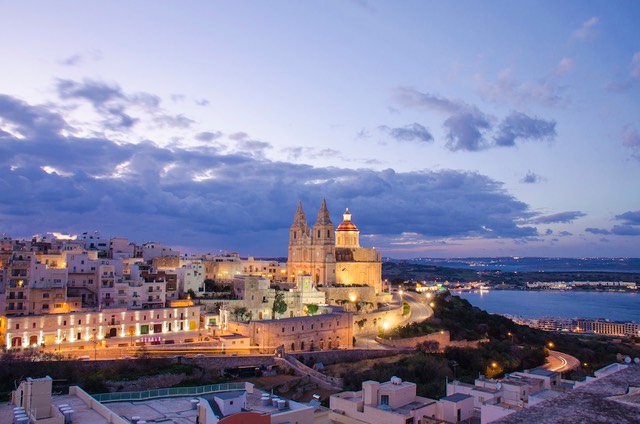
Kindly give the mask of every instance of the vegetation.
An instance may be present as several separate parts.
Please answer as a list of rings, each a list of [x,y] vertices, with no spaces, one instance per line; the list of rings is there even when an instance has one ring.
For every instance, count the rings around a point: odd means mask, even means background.
[[[282,291],[276,291],[275,296],[275,297],[272,308],[274,318],[276,313],[280,316],[286,312],[288,308],[286,301],[284,299],[284,292]]]
[[[134,381],[144,377],[166,374],[185,375],[184,380],[178,385],[201,385],[212,384],[221,382],[218,370],[212,369],[206,369],[195,364],[174,363],[172,359],[164,358],[151,358],[142,350],[138,353],[138,360],[105,361],[90,361],[82,362],[69,358],[64,359],[62,355],[41,352],[16,355],[10,351],[0,355],[0,399],[6,399],[9,393],[17,387],[22,379],[28,376],[33,378],[49,376],[54,380],[54,392],[66,392],[71,385],[78,385],[91,394],[108,392],[110,388],[109,382],[121,382]],[[126,391],[125,387],[115,387],[122,390]]]
[[[310,315],[314,315],[318,311],[319,307],[319,305],[317,304],[306,304],[305,306],[308,314]]]
[[[242,322],[250,322],[252,318],[253,314],[250,310],[249,312],[246,307],[243,307],[237,306],[233,308],[232,313],[233,316],[235,321]]]

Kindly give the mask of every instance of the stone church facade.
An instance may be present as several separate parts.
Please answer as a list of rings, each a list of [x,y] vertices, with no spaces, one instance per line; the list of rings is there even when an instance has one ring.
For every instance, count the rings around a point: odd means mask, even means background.
[[[343,220],[336,229],[331,220],[325,199],[323,200],[312,228],[308,225],[301,201],[298,205],[290,231],[287,268],[290,282],[295,282],[299,276],[310,275],[314,284],[329,287],[337,285],[366,285],[374,288],[377,293],[382,290],[382,267],[381,254],[374,248],[365,248],[360,246],[358,229],[351,219],[351,213],[347,209],[343,215]]]

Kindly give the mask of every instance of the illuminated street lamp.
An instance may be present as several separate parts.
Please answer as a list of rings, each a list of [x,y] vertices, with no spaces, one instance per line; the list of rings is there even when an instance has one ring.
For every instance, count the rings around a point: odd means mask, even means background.
[[[547,344],[549,348],[549,349],[553,349],[555,346],[553,342],[551,341]]]
[[[386,331],[389,327],[389,323],[386,321],[384,321],[382,326],[383,330],[383,338],[386,338]]]

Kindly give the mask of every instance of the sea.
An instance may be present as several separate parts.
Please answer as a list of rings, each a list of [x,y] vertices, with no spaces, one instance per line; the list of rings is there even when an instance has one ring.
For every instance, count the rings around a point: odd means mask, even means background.
[[[571,318],[604,319],[612,321],[629,321],[640,322],[640,293],[630,292],[607,292],[546,290],[542,291],[520,290],[488,290],[486,291],[454,292],[454,294],[469,301],[472,305],[491,313],[529,318],[541,318],[548,317]]]
[[[604,272],[608,271],[621,272],[640,272],[640,258],[568,258],[546,257],[469,257],[467,258],[416,258],[404,260],[404,262],[424,264],[456,268],[474,269],[480,271],[496,270],[514,272]]]

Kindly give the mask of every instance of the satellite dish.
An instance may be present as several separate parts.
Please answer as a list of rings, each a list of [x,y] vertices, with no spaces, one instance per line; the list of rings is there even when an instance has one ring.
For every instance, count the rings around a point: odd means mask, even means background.
[[[625,356],[624,361],[625,363],[629,364],[631,362],[631,358],[629,356]]]
[[[497,390],[500,390],[502,386],[503,385],[499,382],[497,382],[495,386]]]
[[[634,362],[635,364],[639,364],[640,362],[640,358],[636,357],[635,359],[634,357]]]

